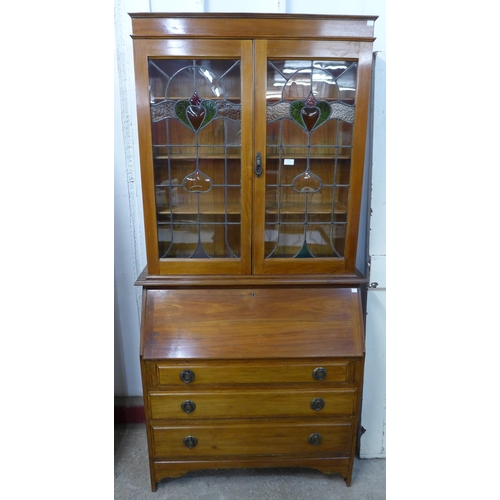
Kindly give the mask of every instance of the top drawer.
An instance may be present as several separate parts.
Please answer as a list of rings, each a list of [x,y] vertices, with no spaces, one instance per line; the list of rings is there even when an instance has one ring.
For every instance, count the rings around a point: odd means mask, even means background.
[[[218,385],[223,384],[241,384],[306,383],[314,382],[319,383],[352,382],[353,361],[346,360],[333,362],[299,363],[295,362],[285,363],[239,362],[211,363],[193,363],[177,364],[158,363],[153,366],[154,374],[158,385],[191,386],[210,384]]]

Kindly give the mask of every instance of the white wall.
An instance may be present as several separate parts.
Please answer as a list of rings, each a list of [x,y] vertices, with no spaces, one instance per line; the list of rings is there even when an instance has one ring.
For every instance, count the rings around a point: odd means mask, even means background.
[[[370,228],[368,242],[371,259],[371,281],[377,281],[380,285],[368,293],[366,377],[363,401],[362,425],[366,430],[361,441],[361,457],[385,457],[385,70],[386,62],[385,39],[385,0],[315,0],[254,0],[246,7],[235,7],[234,2],[227,0],[189,0],[182,2],[171,0],[115,0],[116,65],[115,70],[115,217],[115,396],[136,396],[142,394],[138,353],[139,345],[139,327],[140,293],[133,283],[145,264],[145,257],[140,186],[140,175],[136,129],[134,82],[130,17],[127,12],[177,12],[181,11],[190,12],[285,12],[290,13],[378,15],[379,19],[375,22],[375,40],[374,49],[377,53],[374,80],[373,121],[373,165],[370,171],[371,193],[368,188],[367,207],[371,206]]]
[[[142,395],[142,387],[138,354],[139,350],[140,301],[140,289],[134,286],[134,282],[146,264],[138,149],[135,102],[135,93],[130,18],[126,12],[149,10],[149,2],[145,0],[115,0],[115,162],[114,210],[115,214],[115,245],[114,249],[115,273],[115,395],[120,396]]]

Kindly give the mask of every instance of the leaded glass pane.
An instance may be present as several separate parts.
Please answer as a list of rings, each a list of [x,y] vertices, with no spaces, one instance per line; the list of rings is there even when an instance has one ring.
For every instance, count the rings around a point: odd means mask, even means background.
[[[239,258],[241,245],[241,91],[240,62],[236,60],[184,60],[150,59],[149,66],[154,173],[155,177],[159,254],[161,259],[180,258]]]
[[[357,71],[357,62],[332,60],[269,60],[267,74],[266,187],[265,258],[295,258],[344,257],[351,162],[352,139]]]

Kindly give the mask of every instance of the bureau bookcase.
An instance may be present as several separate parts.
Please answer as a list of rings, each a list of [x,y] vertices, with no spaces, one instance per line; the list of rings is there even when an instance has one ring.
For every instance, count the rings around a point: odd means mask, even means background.
[[[364,317],[362,299],[366,280],[356,268],[356,259],[370,91],[374,16],[336,16],[273,14],[187,14],[133,13],[132,20],[142,187],[148,265],[135,283],[143,289],[140,360],[142,372],[152,490],[163,478],[173,478],[195,469],[247,467],[311,467],[327,473],[340,473],[350,486],[360,417],[364,358]]]

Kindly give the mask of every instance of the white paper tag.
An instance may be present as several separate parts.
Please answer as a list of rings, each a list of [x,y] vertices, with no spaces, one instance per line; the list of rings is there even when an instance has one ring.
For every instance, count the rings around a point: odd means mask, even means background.
[[[294,159],[284,159],[284,165],[294,165]]]

